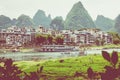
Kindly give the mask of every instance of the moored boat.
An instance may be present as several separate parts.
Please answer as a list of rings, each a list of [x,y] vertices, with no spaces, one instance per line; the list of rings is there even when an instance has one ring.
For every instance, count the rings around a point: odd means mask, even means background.
[[[69,51],[73,51],[74,47],[72,46],[60,45],[43,45],[40,50],[40,51],[45,52],[62,52]]]

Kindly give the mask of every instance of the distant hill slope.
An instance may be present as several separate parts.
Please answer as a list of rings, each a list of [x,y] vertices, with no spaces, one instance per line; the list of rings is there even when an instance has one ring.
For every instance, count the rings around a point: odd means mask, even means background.
[[[65,24],[65,29],[74,29],[87,28],[95,28],[96,27],[92,19],[85,8],[83,6],[81,2],[77,2],[79,3],[74,4],[71,10],[68,14],[65,21],[64,26]]]
[[[23,27],[30,27],[34,26],[34,24],[32,20],[29,16],[25,15],[22,15],[17,18],[19,19],[14,18],[12,21],[10,18],[3,15],[1,15],[0,18],[0,29],[7,29],[7,28],[12,26]]]
[[[102,16],[103,15],[98,15],[96,21],[95,19],[95,23],[97,27],[98,28],[104,31],[107,31],[114,30],[112,29],[115,23],[115,21],[106,17]]]
[[[2,15],[0,15],[0,29],[5,29],[11,26],[12,24],[11,23],[11,19],[9,17]]]
[[[17,25],[15,26],[22,27],[29,27],[34,26],[34,24],[32,20],[29,16],[25,15],[20,15],[22,16],[19,16],[15,24]]]
[[[38,10],[35,15],[34,14],[33,20],[36,26],[42,25],[42,26],[46,27],[50,27],[51,20],[51,16],[49,15],[48,17],[46,16],[44,11],[40,10]]]

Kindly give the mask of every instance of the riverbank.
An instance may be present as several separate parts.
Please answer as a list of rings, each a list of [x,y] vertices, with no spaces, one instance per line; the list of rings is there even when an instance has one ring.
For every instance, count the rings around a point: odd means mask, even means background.
[[[63,52],[13,52],[1,53],[0,55],[1,57],[10,58],[16,61],[32,61],[30,60],[34,61],[43,60],[58,59],[65,58],[74,57],[78,57],[84,55],[88,55],[101,54],[102,51],[106,51],[110,53],[112,53],[114,51],[120,52],[120,49],[98,49],[100,50],[96,49],[92,49],[94,50],[89,49],[87,50],[85,50],[83,55],[80,51]]]
[[[31,52],[35,52],[34,48],[25,48],[15,49],[11,49],[7,48],[9,49],[3,48],[1,50],[0,48],[0,53],[4,53],[15,52],[19,52],[26,53]]]
[[[120,43],[119,45],[111,44],[106,44],[108,45],[99,46],[93,45],[95,46],[90,47],[90,49],[114,49],[112,48],[116,49],[120,48]]]
[[[42,53],[33,53],[35,52],[31,53],[26,53],[27,51],[27,49],[21,49],[24,50],[22,53],[16,53],[12,54],[12,55],[8,53],[9,54],[5,54],[8,56],[10,55],[13,59],[13,56],[17,58],[17,59],[21,58],[23,59],[27,59],[27,57],[31,58],[33,60],[28,61],[24,60],[26,61],[17,61],[13,63],[16,64],[19,68],[28,73],[35,71],[41,67],[39,66],[44,66],[42,74],[45,75],[46,75],[47,79],[52,80],[57,80],[59,78],[67,78],[64,80],[87,80],[87,71],[88,67],[92,67],[93,70],[97,72],[103,72],[104,70],[104,66],[106,65],[110,65],[106,60],[105,61],[101,55],[101,50],[107,50],[111,52],[114,50],[114,51],[118,50],[119,47],[118,44],[116,48],[108,49],[104,47],[105,48],[99,49],[101,48],[91,49],[87,51],[89,52],[93,50],[96,53],[91,52],[92,54],[85,56],[74,56],[74,58],[72,54],[70,55],[66,54],[68,55],[66,58],[66,55],[59,53],[44,53],[46,52]],[[75,77],[74,76],[76,72],[81,73],[85,76]],[[47,56],[47,59],[41,60],[40,61],[37,57],[45,58],[43,57]],[[57,59],[54,58],[56,57]],[[119,50],[120,52],[120,49]],[[26,56],[23,56],[24,55]],[[23,57],[20,57],[21,56]],[[48,59],[49,58],[51,59]]]
[[[107,45],[101,46],[97,46],[95,45],[91,46],[79,47],[79,49],[77,45],[76,47],[79,51],[84,50],[94,50],[107,49],[118,49],[119,48],[120,50],[120,45],[108,44]],[[17,51],[16,52],[28,53],[31,52],[35,53],[33,52],[39,52],[40,50],[40,48],[38,47],[30,48],[26,47],[28,48],[23,47],[25,48],[20,47],[22,48],[17,49],[15,50],[19,50]],[[14,50],[14,49],[9,49],[11,48],[5,49],[7,48],[1,48],[0,51],[0,53],[13,52],[15,52]]]
[[[86,72],[88,68],[88,67],[92,67],[93,70],[99,72],[105,71],[104,70],[104,66],[106,65],[110,65],[106,60],[105,61],[101,55],[89,55],[87,56],[83,56],[71,58],[67,58],[55,59],[50,60],[36,61],[22,61],[16,62],[13,64],[17,64],[18,67],[24,71],[28,73],[35,71],[38,69],[39,69],[40,66],[44,66],[42,74],[46,75],[46,77],[50,80],[57,80],[57,78],[67,77],[68,78],[64,80],[86,80],[87,76]],[[74,77],[74,75],[76,72],[76,71],[80,73],[83,73],[84,75],[84,77]]]

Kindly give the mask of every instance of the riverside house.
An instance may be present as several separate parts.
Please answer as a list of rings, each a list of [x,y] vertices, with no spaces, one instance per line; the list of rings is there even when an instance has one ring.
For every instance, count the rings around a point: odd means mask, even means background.
[[[64,37],[64,43],[66,44],[74,42],[75,43],[78,45],[89,44],[95,44],[95,41],[98,40],[104,40],[105,42],[103,43],[107,44],[112,43],[112,35],[111,35],[106,32],[99,31],[94,29],[88,29],[84,30],[64,30],[63,29],[62,34]]]
[[[95,44],[95,41],[98,40],[104,40],[105,41],[105,45],[106,44],[112,43],[112,36],[109,34],[105,32],[101,31],[97,29],[89,29],[75,30],[62,30],[58,31],[60,30],[47,29],[42,26],[39,26],[39,29],[37,29],[36,33],[45,34],[49,34],[53,36],[57,36],[61,35],[64,36],[64,44],[74,43],[78,45],[89,44]]]
[[[15,26],[11,27],[5,30],[3,28],[0,32],[0,39],[4,41],[5,41],[5,43],[1,43],[2,45],[9,46],[17,46],[15,47],[20,46],[21,46],[29,41],[35,40],[34,39],[35,33],[34,29],[30,28],[29,29],[25,28],[23,28],[13,27]]]
[[[57,36],[61,35],[64,36],[64,44],[75,43],[77,45],[84,45],[95,44],[95,41],[98,40],[104,40],[104,44],[107,44],[112,43],[112,36],[109,34],[105,32],[95,29],[90,29],[74,30],[64,30],[58,31],[50,29],[45,29],[44,27],[40,26],[39,29],[36,30],[32,28],[28,28],[24,27],[23,28],[19,28],[15,26],[16,27],[12,26],[14,27],[10,27],[7,29],[1,29],[0,32],[0,45],[3,46],[21,46],[25,44],[30,41],[34,41],[35,37],[36,32],[37,33],[44,34],[49,34],[53,36]]]

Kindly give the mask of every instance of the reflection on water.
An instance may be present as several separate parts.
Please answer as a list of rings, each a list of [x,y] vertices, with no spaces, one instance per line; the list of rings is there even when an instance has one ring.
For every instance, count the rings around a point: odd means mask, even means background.
[[[39,60],[43,59],[41,60],[46,59],[51,59],[60,58],[71,57],[75,57],[79,56],[79,51],[75,51],[77,52],[39,52],[31,53],[33,52],[29,53],[20,53],[22,52],[8,53],[0,54],[0,57],[12,58],[14,60]],[[101,51],[103,50],[87,50],[86,49],[85,54],[101,54]],[[104,51],[113,52],[111,51],[116,51],[120,52],[120,49],[103,49]]]

